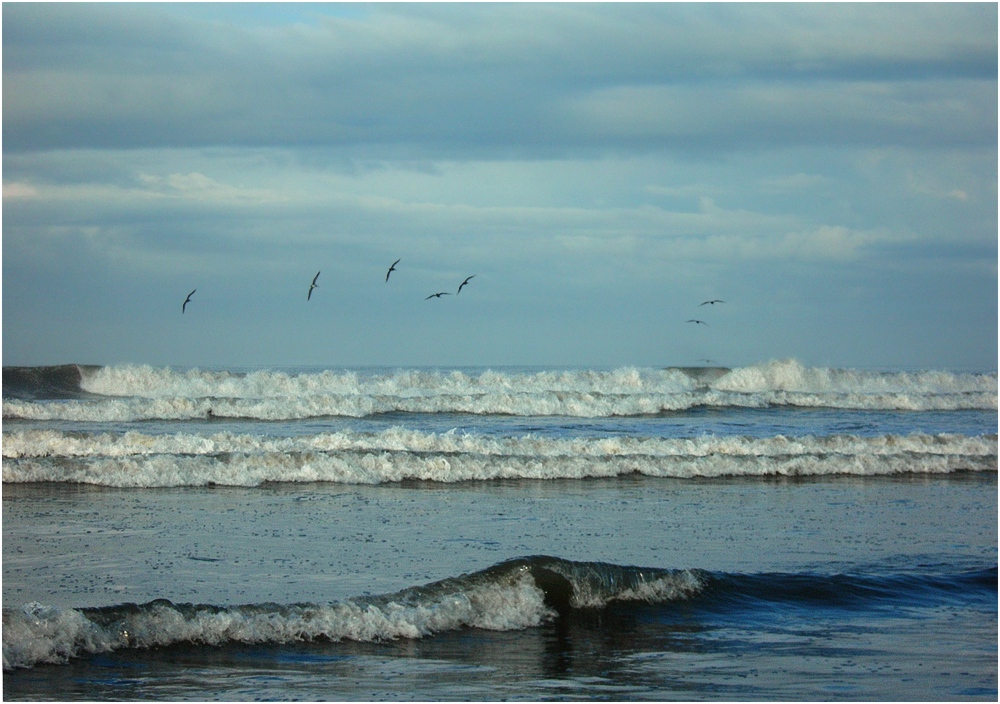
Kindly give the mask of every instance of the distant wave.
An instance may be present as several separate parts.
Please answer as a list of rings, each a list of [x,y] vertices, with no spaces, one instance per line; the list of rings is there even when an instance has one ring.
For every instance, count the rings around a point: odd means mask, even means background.
[[[237,372],[168,369],[144,366],[35,368],[37,373],[19,372],[9,386],[4,369],[3,418],[12,419],[111,422],[200,419],[210,416],[237,419],[288,420],[322,417],[361,417],[391,413],[454,413],[488,415],[599,417],[653,415],[701,407],[753,407],[784,406],[871,410],[996,410],[997,406],[997,373],[977,374],[942,371],[888,372],[810,368],[790,360],[734,369],[694,368],[541,371],[529,373],[485,370],[481,372],[404,370],[377,374],[333,370],[295,374],[278,371]],[[53,395],[76,378],[77,389],[60,397]],[[53,403],[52,398],[65,398],[67,403]]]
[[[40,399],[68,399],[85,397],[89,395],[82,389],[81,384],[84,375],[95,372],[102,367],[92,365],[65,364],[67,365],[33,367],[2,367],[2,388],[3,398]]]
[[[535,627],[556,618],[573,619],[578,612],[604,609],[615,604],[669,605],[683,601],[688,609],[737,610],[768,603],[821,602],[834,608],[893,608],[910,603],[946,598],[996,599],[997,568],[951,575],[901,575],[879,576],[791,574],[731,575],[684,569],[643,568],[596,562],[576,562],[543,555],[509,560],[484,570],[387,595],[321,604],[259,604],[236,606],[177,604],[161,599],[146,603],[82,609],[48,607],[37,603],[3,610],[3,669],[7,671],[127,648],[149,648],[183,644],[226,646],[232,644],[319,641],[382,641],[426,636],[467,627],[495,630],[517,630]]]
[[[635,473],[657,477],[781,476],[922,474],[964,471],[997,471],[997,435],[924,434],[869,436],[849,435],[786,437],[703,436],[688,438],[554,438],[535,436],[508,438],[451,432],[429,433],[396,427],[375,433],[344,431],[292,437],[270,437],[234,433],[153,435],[135,432],[94,434],[53,430],[4,430],[3,482],[68,482],[120,487],[154,487],[219,485],[256,486],[266,482],[331,482],[351,484],[373,484],[411,480],[447,482],[505,479],[574,479],[617,476]]]

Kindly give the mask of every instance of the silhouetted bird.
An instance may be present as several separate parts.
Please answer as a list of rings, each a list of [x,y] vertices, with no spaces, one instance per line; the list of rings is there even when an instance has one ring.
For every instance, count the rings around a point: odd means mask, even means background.
[[[725,301],[718,299],[712,299],[714,300],[709,300],[699,304],[699,307],[704,305],[709,304],[713,305],[717,303],[725,303]]]
[[[468,284],[471,279],[475,277],[475,275],[474,275],[467,277],[460,285],[456,294],[456,295],[461,292],[462,288],[467,284]]]
[[[185,312],[186,306],[191,299],[192,295],[196,292],[196,289],[190,292],[187,296],[185,300],[182,305],[182,314]]]
[[[427,300],[431,298],[438,298],[444,295],[452,295],[452,294],[445,292],[437,292],[439,293],[432,294],[424,299]]]
[[[388,271],[387,272],[385,280],[387,282],[389,279],[390,274],[395,270],[396,263],[397,265],[401,259],[397,259],[390,267]]]
[[[321,272],[317,272],[317,273],[313,279],[308,291],[307,297],[307,301],[311,299],[311,295],[314,288],[318,287],[318,284],[316,282]]]
[[[708,325],[705,321],[693,319],[690,319],[685,322],[689,323],[693,323],[697,324]]]

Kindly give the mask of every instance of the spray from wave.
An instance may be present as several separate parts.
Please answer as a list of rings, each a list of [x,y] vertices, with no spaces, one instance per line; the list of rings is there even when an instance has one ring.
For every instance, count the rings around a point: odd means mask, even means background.
[[[997,374],[938,372],[882,372],[809,368],[791,360],[734,369],[638,369],[519,372],[485,370],[479,373],[406,370],[384,373],[368,373],[327,371],[296,374],[278,371],[246,372],[157,369],[145,366],[78,368],[79,388],[72,403],[43,402],[39,390],[49,382],[8,387],[5,379],[3,414],[8,419],[92,421],[180,420],[213,417],[271,420],[288,420],[323,417],[362,417],[390,413],[459,413],[485,415],[601,417],[665,414],[697,407],[761,408],[775,406],[881,410],[997,409]]]

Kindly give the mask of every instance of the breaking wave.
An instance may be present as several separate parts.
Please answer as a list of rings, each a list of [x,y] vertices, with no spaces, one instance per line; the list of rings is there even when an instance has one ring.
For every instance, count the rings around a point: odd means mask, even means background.
[[[120,487],[156,487],[217,485],[256,486],[266,482],[327,482],[369,484],[415,480],[446,482],[504,479],[574,479],[638,474],[657,477],[781,476],[922,474],[997,470],[997,434],[970,436],[950,433],[870,436],[848,435],[787,437],[701,436],[690,438],[607,437],[603,438],[498,437],[456,432],[432,433],[396,427],[379,432],[341,431],[291,437],[270,437],[236,433],[151,435],[138,432],[92,434],[45,429],[4,431],[3,482],[68,482]]]
[[[206,604],[177,604],[164,599],[96,608],[57,608],[34,603],[3,609],[3,670],[54,664],[117,650],[189,645],[287,644],[301,642],[378,641],[421,638],[459,629],[520,630],[537,627],[559,619],[587,618],[596,612],[613,621],[612,609],[668,609],[681,605],[690,616],[700,612],[749,613],[756,618],[767,618],[780,605],[880,611],[893,616],[902,608],[962,603],[996,604],[997,567],[947,574],[832,575],[771,573],[755,574],[713,573],[695,569],[644,568],[599,562],[577,562],[543,555],[508,560],[486,569],[376,597],[362,597],[340,602],[222,606]]]
[[[603,563],[573,562],[551,557],[538,556],[507,561],[487,569],[389,595],[322,604],[261,604],[225,607],[210,605],[177,604],[161,599],[147,603],[83,609],[55,608],[33,603],[18,609],[3,609],[3,667],[5,671],[45,663],[66,663],[69,659],[125,648],[147,648],[180,644],[285,643],[322,640],[386,641],[401,638],[418,638],[440,632],[469,627],[493,630],[514,630],[538,626],[573,608],[599,608],[616,601],[661,602],[687,598],[701,589],[703,580],[696,571],[624,567]]]
[[[86,396],[86,392],[82,389],[81,384],[84,374],[97,373],[101,366],[68,364],[54,366],[32,367],[4,367],[2,371],[3,398],[44,399],[68,399]]]
[[[600,417],[654,415],[701,407],[758,408],[780,406],[875,410],[997,410],[997,373],[957,373],[944,371],[886,372],[806,367],[791,359],[735,369],[699,368],[636,369],[521,372],[488,370],[484,372],[401,370],[390,372],[327,371],[296,373],[277,371],[237,372],[169,369],[144,366],[34,368],[31,373],[20,370],[9,386],[5,369],[3,417],[9,419],[115,422],[217,418],[288,420],[333,416],[362,417],[390,413],[459,413],[483,415]],[[76,382],[74,393],[65,390]]]

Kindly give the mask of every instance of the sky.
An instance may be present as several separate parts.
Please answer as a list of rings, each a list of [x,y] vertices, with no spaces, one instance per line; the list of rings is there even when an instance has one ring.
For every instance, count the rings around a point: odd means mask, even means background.
[[[790,358],[815,367],[996,370],[998,303],[998,9],[996,3],[846,4],[196,4],[3,3],[2,348],[4,366],[74,363],[196,366],[385,365],[735,366]]]

